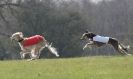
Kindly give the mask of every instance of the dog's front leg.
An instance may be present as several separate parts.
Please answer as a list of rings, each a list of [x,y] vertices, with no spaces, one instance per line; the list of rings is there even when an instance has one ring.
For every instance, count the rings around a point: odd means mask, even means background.
[[[93,45],[93,42],[90,42],[86,44],[83,48],[83,50],[88,47],[91,49],[90,45]]]
[[[26,54],[26,52],[25,54],[22,50],[20,53],[22,59],[24,59]]]

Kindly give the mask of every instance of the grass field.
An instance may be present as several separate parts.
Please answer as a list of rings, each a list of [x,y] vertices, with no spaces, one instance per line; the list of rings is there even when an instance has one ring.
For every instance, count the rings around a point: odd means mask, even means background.
[[[16,60],[0,61],[0,79],[133,79],[133,56],[121,56],[117,57],[117,56],[112,57],[106,56],[99,56],[95,57],[89,57],[71,58],[66,58],[60,59],[62,58],[56,59],[41,59],[29,62],[25,60]]]

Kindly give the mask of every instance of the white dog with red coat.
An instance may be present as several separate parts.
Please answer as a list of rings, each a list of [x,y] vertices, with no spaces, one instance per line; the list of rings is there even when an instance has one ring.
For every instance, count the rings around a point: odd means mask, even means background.
[[[27,54],[30,54],[31,59],[30,60],[36,59],[39,58],[40,54],[43,48],[44,49],[46,46],[50,51],[50,52],[54,54],[55,56],[59,57],[59,55],[56,49],[57,48],[52,47],[52,44],[49,45],[49,44],[45,39],[44,37],[40,35],[36,35],[26,38],[23,37],[23,33],[21,32],[17,32],[15,33],[11,36],[11,40],[14,40],[18,42],[19,46],[20,46],[22,51],[20,52],[21,58],[25,58],[26,53]]]

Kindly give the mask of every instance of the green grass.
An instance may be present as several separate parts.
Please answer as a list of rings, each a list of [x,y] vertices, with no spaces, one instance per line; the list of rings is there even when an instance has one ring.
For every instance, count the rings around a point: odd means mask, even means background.
[[[100,56],[96,57],[86,57],[76,58],[52,59],[41,59],[29,62],[25,60],[18,60],[4,61],[0,61],[0,79],[133,79],[133,56],[124,56],[119,57],[115,56],[110,57],[106,56]]]

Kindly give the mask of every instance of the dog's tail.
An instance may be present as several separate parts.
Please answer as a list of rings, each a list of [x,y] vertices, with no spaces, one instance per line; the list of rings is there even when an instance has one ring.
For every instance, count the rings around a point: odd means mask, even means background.
[[[56,57],[60,57],[59,56],[58,52],[56,48],[52,46],[52,42],[50,45],[48,41],[44,39],[45,41],[45,45],[49,50],[49,51],[55,55]],[[42,33],[42,36],[46,36],[44,34],[46,33]]]
[[[59,56],[57,49],[54,47],[52,47],[52,42],[51,44],[47,43],[47,47],[51,53],[53,53],[56,57],[60,57]]]

